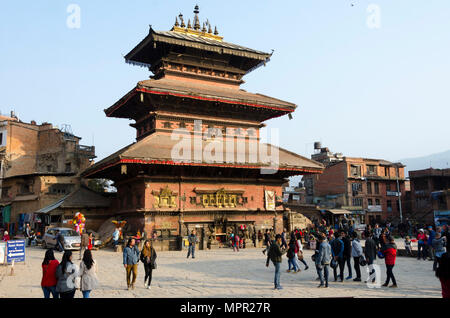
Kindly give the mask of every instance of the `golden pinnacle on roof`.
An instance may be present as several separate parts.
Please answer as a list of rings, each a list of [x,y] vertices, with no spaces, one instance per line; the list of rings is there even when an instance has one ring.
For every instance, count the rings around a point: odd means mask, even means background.
[[[217,27],[216,26],[213,35],[212,27],[208,19],[203,24],[202,29],[200,26],[200,21],[198,16],[199,12],[199,8],[197,4],[194,9],[194,25],[191,24],[191,20],[189,19],[186,27],[183,16],[181,13],[176,17],[174,27],[170,30],[175,32],[197,36],[211,39],[219,41],[223,41],[223,37],[218,35]],[[178,21],[179,18],[180,24]]]

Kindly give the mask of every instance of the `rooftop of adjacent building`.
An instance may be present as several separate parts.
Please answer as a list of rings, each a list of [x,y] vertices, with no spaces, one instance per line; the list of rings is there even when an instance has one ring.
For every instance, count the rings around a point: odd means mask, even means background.
[[[345,156],[341,153],[334,153],[330,151],[328,147],[321,147],[321,142],[316,142],[314,146],[316,152],[311,155],[311,159],[315,160],[324,164],[331,165],[336,164],[341,162],[354,163],[358,163],[358,162],[362,163],[379,165],[383,166],[404,167],[406,166],[399,162],[394,163],[384,159],[380,159],[359,157],[351,157]]]
[[[412,171],[409,171],[409,178],[412,179],[416,178],[437,177],[450,177],[450,168],[443,169],[439,169],[430,168],[426,169]]]

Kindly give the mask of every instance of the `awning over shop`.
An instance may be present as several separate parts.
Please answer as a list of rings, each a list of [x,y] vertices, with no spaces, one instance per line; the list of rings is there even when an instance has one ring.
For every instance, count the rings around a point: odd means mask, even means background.
[[[67,195],[62,198],[54,203],[47,206],[35,212],[36,213],[47,213],[57,208],[63,204],[65,200],[69,195]]]
[[[347,210],[341,209],[328,209],[330,210],[325,210],[333,214],[339,215],[346,214],[351,214],[351,212]]]

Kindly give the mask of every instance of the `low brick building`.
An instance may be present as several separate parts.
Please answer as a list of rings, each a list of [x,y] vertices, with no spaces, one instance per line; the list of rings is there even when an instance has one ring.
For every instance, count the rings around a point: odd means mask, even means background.
[[[24,222],[30,220],[30,214],[54,202],[80,187],[81,181],[80,172],[91,165],[91,160],[96,156],[94,147],[83,146],[79,144],[81,138],[72,134],[69,129],[61,130],[48,123],[37,124],[36,122],[26,123],[22,122],[16,117],[0,117],[0,204],[2,211],[0,223],[14,235],[21,230]]]
[[[305,176],[304,180],[307,196],[307,203],[316,204],[324,208],[332,209],[336,208],[347,210],[357,224],[374,224],[375,222],[400,221],[401,204],[399,200],[399,192],[403,198],[405,194],[405,186],[404,165],[380,159],[359,158],[347,157],[340,154],[331,154],[327,148],[318,148],[316,154],[312,155],[312,159],[321,162],[325,165],[325,170],[321,175]]]

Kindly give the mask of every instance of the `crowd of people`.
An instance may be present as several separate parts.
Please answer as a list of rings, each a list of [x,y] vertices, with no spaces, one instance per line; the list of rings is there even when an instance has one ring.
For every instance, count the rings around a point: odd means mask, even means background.
[[[373,228],[366,229],[365,235],[365,245],[363,249],[360,239],[360,234],[356,231],[342,228],[334,230],[330,227],[313,228],[303,232],[297,229],[290,233],[290,242],[286,241],[286,229],[272,239],[268,230],[264,239],[266,246],[262,253],[267,254],[266,267],[272,262],[275,267],[274,289],[282,289],[280,282],[282,255],[286,254],[288,261],[288,267],[287,271],[296,273],[301,270],[298,262],[302,261],[307,266],[303,259],[302,244],[303,238],[315,252],[312,258],[316,268],[320,289],[329,287],[330,266],[333,271],[334,282],[342,282],[353,279],[354,282],[362,282],[361,267],[367,266],[368,277],[363,283],[375,282],[375,269],[373,265],[376,258],[384,259],[386,270],[385,281],[382,287],[398,288],[397,282],[394,273],[397,255],[397,248],[394,237],[388,227],[381,228],[377,223]],[[418,231],[417,239],[419,248],[418,259],[424,255],[430,255],[430,259],[434,260],[433,268],[442,285],[442,293],[444,298],[450,297],[450,288],[448,244],[449,226],[439,227],[435,230],[430,225],[426,234],[423,229]],[[405,247],[408,253],[412,256],[412,251],[409,237],[405,237]],[[348,276],[344,278],[345,267],[347,267]]]
[[[363,283],[375,282],[375,268],[372,266],[377,258],[384,259],[386,271],[383,287],[398,288],[398,283],[394,273],[397,256],[397,247],[392,233],[389,227],[380,227],[377,223],[373,228],[369,227],[364,231],[365,243],[363,248],[360,238],[361,234],[351,226],[337,229],[324,225],[307,230],[294,229],[290,234],[285,228],[279,235],[272,230],[267,230],[263,233],[258,232],[257,239],[264,242],[265,248],[261,251],[267,256],[266,267],[272,262],[275,267],[274,288],[278,290],[283,288],[280,283],[282,258],[286,254],[288,266],[286,272],[295,274],[301,271],[301,263],[304,271],[310,269],[303,255],[303,242],[315,251],[312,258],[317,274],[318,288],[328,288],[332,270],[334,282],[354,281],[363,282],[361,268],[367,266],[368,276]],[[77,290],[81,291],[83,298],[89,298],[91,291],[98,288],[97,265],[92,256],[93,239],[91,234],[82,234],[79,265],[74,263],[72,252],[61,249],[64,253],[60,264],[55,258],[53,249],[47,249],[42,265],[42,289],[45,298],[73,298]],[[448,248],[449,240],[449,226],[434,228],[430,225],[426,230],[419,229],[415,238],[405,237],[405,249],[408,256],[413,256],[412,242],[418,241],[417,260],[428,259],[433,260],[433,268],[442,285],[442,295],[446,298],[450,298],[450,276]],[[144,287],[150,289],[152,279],[152,272],[156,267],[156,254],[152,240],[146,240],[140,251],[134,237],[130,238],[123,250],[123,263],[126,273],[127,290],[134,289],[138,272],[138,261],[142,262],[145,274]],[[194,229],[188,237],[189,244],[187,257],[195,258],[195,249],[198,239]],[[240,251],[242,241],[238,234],[232,234],[232,246],[234,251]]]

